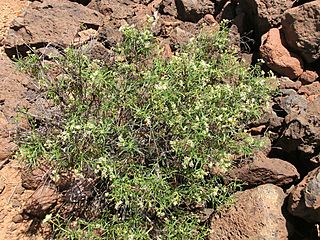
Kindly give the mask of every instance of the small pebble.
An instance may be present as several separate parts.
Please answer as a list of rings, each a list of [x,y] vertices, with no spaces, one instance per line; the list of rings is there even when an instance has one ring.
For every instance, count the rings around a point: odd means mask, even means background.
[[[12,218],[12,221],[15,223],[20,223],[24,220],[22,215],[18,214],[16,215]]]
[[[15,189],[15,194],[22,195],[24,193],[25,189],[25,188],[21,186],[17,186],[16,191]]]
[[[18,208],[22,206],[20,202],[16,199],[13,199],[12,202],[12,207],[14,208]]]

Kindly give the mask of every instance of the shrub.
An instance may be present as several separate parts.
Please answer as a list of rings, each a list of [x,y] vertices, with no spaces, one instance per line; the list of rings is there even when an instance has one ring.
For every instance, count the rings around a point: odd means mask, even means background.
[[[81,205],[81,215],[75,209],[69,216],[69,223],[60,208],[51,220],[56,238],[71,239],[204,239],[208,230],[201,220],[197,210],[207,207],[218,208],[229,201],[236,184],[225,185],[216,172],[226,171],[234,158],[249,155],[258,144],[245,130],[248,123],[259,117],[262,108],[269,98],[271,91],[258,66],[249,69],[242,63],[229,45],[227,29],[222,26],[220,30],[211,34],[201,34],[186,46],[180,48],[170,60],[162,58],[154,37],[148,30],[140,31],[130,27],[123,28],[124,40],[115,50],[115,62],[109,66],[98,60],[92,60],[80,49],[68,48],[55,64],[64,73],[54,80],[32,69],[41,80],[43,89],[48,92],[48,98],[60,107],[62,115],[58,124],[48,124],[45,131],[37,129],[25,139],[20,149],[21,156],[30,163],[35,163],[35,157],[55,167],[55,176],[52,176],[52,181],[58,182],[63,173],[72,172],[75,178],[91,179],[93,183],[86,197],[73,200],[72,206]],[[37,64],[43,69],[47,69],[39,59]],[[32,63],[37,56],[31,55]]]

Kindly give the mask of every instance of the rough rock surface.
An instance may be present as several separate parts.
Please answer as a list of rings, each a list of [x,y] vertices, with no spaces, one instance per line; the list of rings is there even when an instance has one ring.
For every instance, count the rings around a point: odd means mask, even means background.
[[[284,161],[280,159],[266,157],[263,153],[259,153],[254,156],[252,161],[247,161],[239,167],[232,170],[226,175],[233,180],[239,180],[243,181],[248,184],[249,187],[256,186],[267,183],[271,183],[278,186],[286,186],[294,181],[299,178],[299,174],[294,166],[288,162]]]
[[[29,229],[31,225],[31,221],[13,221],[18,214],[22,211],[22,206],[34,191],[26,190],[22,187],[20,162],[10,159],[13,152],[16,148],[12,138],[18,129],[28,129],[28,122],[23,114],[18,115],[17,111],[22,108],[35,112],[39,109],[45,108],[47,106],[42,104],[38,105],[36,104],[41,97],[41,94],[37,94],[32,90],[34,86],[27,75],[19,71],[9,58],[3,54],[2,49],[0,49],[0,153],[2,156],[0,162],[0,180],[5,187],[0,195],[0,239],[13,239],[30,240],[30,236],[24,235]],[[33,239],[44,239],[40,236],[42,229],[38,233],[34,234]]]
[[[303,152],[306,154],[315,154],[320,144],[320,129],[319,125],[320,117],[320,95],[313,96],[307,99],[305,96],[299,95],[295,92],[294,92],[280,99],[280,106],[287,114],[285,117],[285,128],[280,139],[275,145],[276,147],[281,146],[287,153],[293,152],[298,150]]]
[[[303,72],[301,76],[300,77],[301,82],[305,84],[309,84],[317,80],[319,77],[318,73],[314,71],[306,70],[308,71]]]
[[[89,8],[97,11],[101,13],[105,16],[104,20],[108,22],[109,28],[114,24],[118,27],[125,24],[134,24],[137,28],[145,27],[149,16],[154,16],[154,13],[160,4],[161,0],[155,0],[151,1],[151,0],[142,1],[122,0],[92,0],[88,5]]]
[[[16,144],[11,141],[10,139],[6,138],[0,138],[0,164],[13,154],[16,149]]]
[[[236,202],[226,211],[213,216],[210,225],[210,234],[208,239],[213,240],[224,240],[263,239],[274,240],[287,239],[288,233],[286,227],[286,221],[282,214],[281,209],[285,196],[281,188],[271,184],[265,184],[253,189],[242,192],[238,192],[236,195]]]
[[[33,239],[37,240],[44,239],[40,233],[35,234],[31,237],[25,234],[31,226],[31,221],[22,221],[21,216],[19,221],[16,216],[20,214],[22,210],[24,202],[28,199],[33,192],[34,191],[26,190],[21,186],[21,170],[17,161],[12,160],[0,170],[0,211],[0,239],[7,240],[7,239],[18,240],[28,240]],[[3,189],[1,188],[6,187]]]
[[[196,22],[201,19],[201,18],[207,14],[214,14],[214,5],[212,1],[208,0],[182,0],[178,1],[175,2],[177,2],[178,16],[181,20],[188,21]]]
[[[283,0],[285,1],[279,0],[272,1],[264,0],[243,0],[239,1],[241,7],[251,19],[251,21],[255,26],[256,31],[260,34],[265,34],[270,28],[280,26],[281,18],[283,12],[291,7],[293,3],[291,0]]]
[[[23,211],[26,214],[35,217],[43,217],[47,214],[57,201],[59,196],[58,195],[56,191],[48,186],[42,186],[35,191],[27,201]]]
[[[39,187],[41,183],[45,182],[46,178],[48,178],[48,169],[47,169],[43,167],[42,168],[38,168],[31,170],[27,170],[23,171],[21,176],[22,180],[22,186],[26,189],[35,190]]]
[[[199,25],[191,22],[184,22],[175,18],[171,16],[160,16],[153,28],[154,35],[161,36],[162,45],[169,43],[174,50],[179,45],[185,44],[193,37],[199,32]],[[217,22],[213,23],[214,20],[212,15],[207,15],[201,19],[199,24],[203,24],[202,31],[214,31],[217,27]]]
[[[312,98],[320,94],[320,82],[317,81],[310,84],[306,85],[305,85],[301,87],[300,88],[298,91],[299,94],[303,94],[307,96],[313,96],[310,98]]]
[[[27,91],[24,86],[28,84],[29,77],[24,74],[19,72],[15,67],[13,63],[5,56],[0,53],[0,168],[5,161],[11,156],[16,149],[16,144],[12,140],[11,136],[15,133],[17,127],[22,128],[27,128],[25,121],[21,116],[18,122],[17,119],[17,115],[16,111],[20,108],[29,108],[30,104],[25,97]]]
[[[309,222],[316,223],[320,223],[320,166],[307,175],[294,189],[290,194],[289,198],[288,207],[289,212],[295,216],[297,216]]]
[[[299,90],[299,89],[302,85],[303,84],[299,81],[293,81],[286,77],[281,77],[280,79],[279,77],[280,89],[290,89]]]
[[[102,25],[103,19],[103,15],[82,5],[65,0],[45,0],[41,2],[36,1],[30,4],[23,14],[14,20],[4,41],[5,47],[8,50],[19,47],[23,50],[21,47],[26,45],[31,46],[42,47],[48,44],[58,45],[64,47],[71,45],[77,36],[77,32],[81,31],[81,27],[98,29],[99,26]],[[24,51],[28,48],[24,47]]]
[[[181,20],[186,21],[196,22],[198,21],[207,14],[211,14],[213,15],[215,11],[214,3],[212,1],[208,0],[179,0],[177,1],[163,0],[160,5],[160,12],[173,16]]]
[[[0,44],[4,37],[9,26],[11,21],[18,15],[19,15],[22,9],[27,6],[28,2],[29,1],[20,0],[22,1],[12,1],[9,0],[5,1],[0,1],[0,13],[1,11],[0,20]]]
[[[11,139],[17,128],[27,128],[27,121],[21,116],[17,119],[17,110],[21,107],[30,108],[30,103],[27,96],[27,88],[29,80],[28,76],[18,71],[8,57],[4,55],[2,47],[0,49],[0,144],[0,151],[3,155],[4,151],[7,158],[0,162],[0,239],[25,240],[30,240],[31,238],[35,240],[42,240],[41,233],[34,233],[32,237],[26,236],[26,232],[30,229],[31,221],[17,221],[15,217],[21,212],[23,203],[34,192],[26,190],[21,186],[21,174],[20,163],[9,158],[13,151],[6,151],[16,147]],[[21,13],[23,8],[30,3],[26,0],[6,0],[0,2],[0,46],[2,39],[7,31],[11,21],[19,14]]]
[[[320,0],[315,0],[317,1],[312,1],[291,9],[287,10],[284,14],[284,18],[282,22],[283,31],[287,42],[290,47],[299,53],[303,57],[306,62],[310,63],[315,61],[320,58]]]
[[[126,19],[134,16],[135,12],[135,8],[139,5],[133,1],[127,0],[94,0],[89,3],[88,8],[98,11],[106,16],[107,16],[107,18],[115,20],[116,19]]]
[[[303,72],[303,64],[299,57],[291,53],[284,47],[280,32],[278,28],[272,28],[267,33],[262,36],[262,44],[260,47],[260,53],[262,58],[266,63],[268,67],[280,74],[288,77],[291,79],[295,79],[299,77]]]
[[[187,44],[189,41],[193,36],[190,32],[183,29],[179,27],[175,27],[170,34],[172,44],[176,46],[181,45]]]
[[[176,17],[178,17],[178,13],[176,5],[176,2],[174,1],[166,0],[162,0],[160,4],[160,12],[165,15],[170,15]]]
[[[106,62],[106,64],[111,65],[113,62],[114,64],[114,53],[112,50],[108,49],[100,42],[96,40],[92,40],[87,44],[83,46],[82,47],[83,51],[92,59],[96,59],[101,60]]]
[[[116,28],[118,27],[114,27],[108,22],[104,22],[104,24],[98,29],[99,35],[98,40],[105,46],[108,48],[115,47],[116,45],[117,44],[122,41],[122,33]]]
[[[283,117],[278,116],[275,111],[274,112],[271,106],[270,106],[265,109],[264,108],[264,112],[258,121],[255,122],[255,126],[259,126],[266,125],[271,129],[275,129],[281,127],[283,123],[284,120]]]
[[[15,119],[17,113],[15,112],[20,108],[30,108],[30,103],[26,97],[27,91],[26,87],[29,85],[30,78],[25,74],[20,72],[7,56],[3,55],[0,51],[0,115],[0,136],[7,137],[11,135],[16,130],[13,130],[17,127]]]

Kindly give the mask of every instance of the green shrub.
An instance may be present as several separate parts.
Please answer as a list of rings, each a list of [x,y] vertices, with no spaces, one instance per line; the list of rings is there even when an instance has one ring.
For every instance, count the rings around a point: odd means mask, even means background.
[[[55,238],[68,239],[204,239],[207,233],[207,228],[200,220],[197,210],[208,206],[217,209],[229,201],[236,184],[224,185],[222,179],[215,173],[226,171],[231,165],[234,158],[251,154],[253,149],[259,145],[245,130],[247,124],[259,117],[262,108],[269,98],[271,91],[259,68],[247,68],[238,58],[229,45],[227,29],[222,26],[220,31],[210,34],[201,34],[189,44],[181,48],[170,60],[162,58],[154,38],[149,31],[139,31],[130,27],[123,28],[124,40],[115,51],[115,62],[107,67],[102,61],[92,60],[80,49],[69,48],[65,50],[63,57],[55,61],[63,73],[57,80],[51,80],[44,75],[40,76],[44,90],[48,92],[48,98],[60,106],[63,117],[59,121],[59,127],[52,125],[45,132],[34,129],[34,133],[26,138],[20,149],[20,153],[25,160],[34,163],[34,156],[56,167],[54,180],[63,172],[75,172],[85,178],[94,178],[96,182],[93,195],[86,199],[84,205],[90,213],[90,205],[99,201],[100,213],[94,217],[80,217],[70,214],[70,225],[59,212],[50,220],[53,225]]]

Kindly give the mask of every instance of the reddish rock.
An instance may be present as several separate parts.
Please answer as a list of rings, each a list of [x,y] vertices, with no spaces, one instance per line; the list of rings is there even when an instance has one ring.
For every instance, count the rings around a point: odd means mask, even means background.
[[[229,44],[232,49],[237,52],[241,52],[240,44],[241,40],[241,36],[237,26],[233,24],[230,28],[229,34],[228,39],[229,37]]]
[[[295,79],[299,77],[303,72],[303,64],[301,59],[287,50],[282,43],[284,41],[281,37],[279,29],[275,28],[271,28],[267,33],[262,36],[262,44],[260,47],[260,53],[262,58],[271,69],[280,74],[288,77],[291,79]]]
[[[203,17],[207,14],[209,14],[213,15],[215,11],[214,4],[212,1],[208,0],[185,0],[175,1],[167,0],[163,0],[160,4],[160,13],[167,14],[168,14],[177,18],[183,21],[186,21],[197,22]]]
[[[161,26],[159,26],[163,29],[161,30],[163,33],[167,33],[168,38],[169,37],[171,48],[174,49],[179,45],[183,45],[188,43],[192,37],[194,37],[199,31],[197,24],[189,22],[183,22],[178,20],[172,21],[172,19],[161,19]]]
[[[212,25],[218,26],[219,25],[218,21],[215,20],[214,16],[210,14],[206,14],[201,20],[200,19],[198,23],[199,25],[203,24]]]
[[[267,158],[263,153],[259,153],[254,155],[252,160],[246,161],[236,168],[228,172],[227,177],[232,180],[240,180],[248,184],[249,187],[257,186],[262,184],[271,183],[278,186],[285,186],[293,182],[300,177],[299,174],[294,166],[288,162],[280,159],[274,158]]]
[[[0,54],[0,170],[3,166],[3,165],[9,161],[9,159],[17,148],[16,144],[12,141],[12,137],[16,133],[17,127],[20,128],[26,127],[26,123],[24,125],[25,117],[17,116],[17,109],[22,108],[30,108],[30,103],[26,99],[26,95],[27,91],[25,87],[29,81],[29,77],[25,74],[18,71],[15,66],[8,57],[3,54]]]
[[[236,201],[230,208],[218,214],[212,216],[210,223],[210,233],[208,239],[211,240],[224,240],[263,239],[274,240],[287,239],[288,235],[286,225],[286,221],[282,214],[281,208],[284,201],[285,195],[280,187],[270,184],[265,184],[253,189],[236,193],[235,196]]]
[[[292,89],[297,90],[301,87],[302,83],[299,81],[293,81],[286,77],[281,77],[280,79],[279,77],[280,89]]]
[[[300,77],[300,81],[304,84],[309,84],[317,80],[319,77],[318,73],[314,71],[310,71],[308,70],[304,72],[303,72],[301,76]]]
[[[113,26],[112,23],[105,21],[103,25],[98,29],[99,36],[98,40],[103,43],[106,47],[110,48],[114,47],[123,40],[123,36],[118,27],[117,26]]]
[[[10,28],[4,43],[8,53],[11,50],[25,45],[32,46],[44,46],[49,43],[59,45],[65,47],[73,43],[74,40],[81,27],[93,28],[97,29],[103,22],[103,15],[84,6],[67,0],[44,0],[41,2],[38,1],[32,2],[22,15],[14,20]],[[21,48],[20,50],[28,49],[25,46],[25,49]]]
[[[315,61],[320,58],[320,0],[315,0],[287,10],[284,14],[284,18],[282,21],[282,26],[286,41],[290,47],[299,53],[303,57],[306,62],[310,63]]]
[[[17,147],[15,143],[11,142],[12,141],[8,138],[0,138],[0,163],[8,158],[13,154]]]
[[[56,203],[58,199],[58,193],[53,189],[48,186],[42,186],[35,191],[27,201],[24,208],[23,212],[28,215],[35,217],[44,217],[52,208]]]
[[[178,11],[176,6],[176,2],[175,1],[167,0],[162,0],[160,4],[160,13],[167,15],[172,15],[170,16],[178,17]]]
[[[0,138],[4,138],[9,137],[10,133],[9,130],[11,127],[8,121],[5,116],[1,111],[0,113]]]
[[[23,222],[24,219],[22,215],[20,214],[15,215],[12,219],[12,222],[16,223],[20,223]]]
[[[245,12],[255,26],[256,31],[260,34],[265,34],[271,27],[276,27],[280,24],[282,15],[284,11],[288,9],[293,5],[293,1],[289,0],[276,0],[272,1],[264,0],[241,0],[239,2],[241,7]]]
[[[288,207],[289,212],[293,215],[302,218],[307,221],[313,223],[320,223],[320,166],[307,175],[294,189],[290,194],[289,198]]]
[[[17,116],[16,110],[19,108],[30,108],[30,104],[25,97],[27,90],[25,87],[30,81],[30,77],[27,75],[19,71],[11,60],[6,56],[0,54],[0,99],[2,99],[0,103],[0,112],[1,123],[0,127],[4,127],[6,129],[0,129],[0,132],[4,131],[4,137],[9,134],[10,135],[15,131]]]
[[[303,94],[309,96],[315,95],[319,95],[320,93],[320,82],[314,82],[308,85],[305,85],[301,87],[300,88],[298,92],[299,94]]]
[[[87,30],[83,30],[77,33],[77,37],[74,40],[74,44],[78,46],[80,46],[92,40],[97,38],[98,34],[97,30],[93,29],[85,29]]]
[[[48,173],[48,169],[44,168],[36,168],[38,169],[31,170],[27,170],[23,171],[21,177],[22,183],[22,187],[24,187],[26,189],[32,190],[36,190],[40,185],[42,183],[45,181]]]
[[[171,33],[170,35],[172,44],[175,46],[180,45],[184,45],[188,43],[193,36],[191,33],[179,27],[176,27]]]
[[[163,47],[163,51],[162,56],[165,58],[170,59],[173,55],[172,49],[171,48],[169,44],[165,44]]]
[[[106,48],[102,43],[96,40],[92,40],[87,44],[83,46],[82,47],[83,51],[92,59],[94,59],[103,60],[106,64],[111,65],[113,64],[115,60],[114,57],[115,53],[111,50]]]
[[[154,12],[157,11],[162,0],[145,1],[119,0],[92,0],[88,5],[88,7],[101,13],[105,16],[105,21],[109,22],[109,27],[113,24],[117,25],[117,27],[128,23],[130,25],[134,24],[137,28],[142,29],[146,26],[146,23],[149,17],[147,16],[154,16]],[[176,10],[174,2],[172,4],[174,7],[171,13],[172,13]]]

